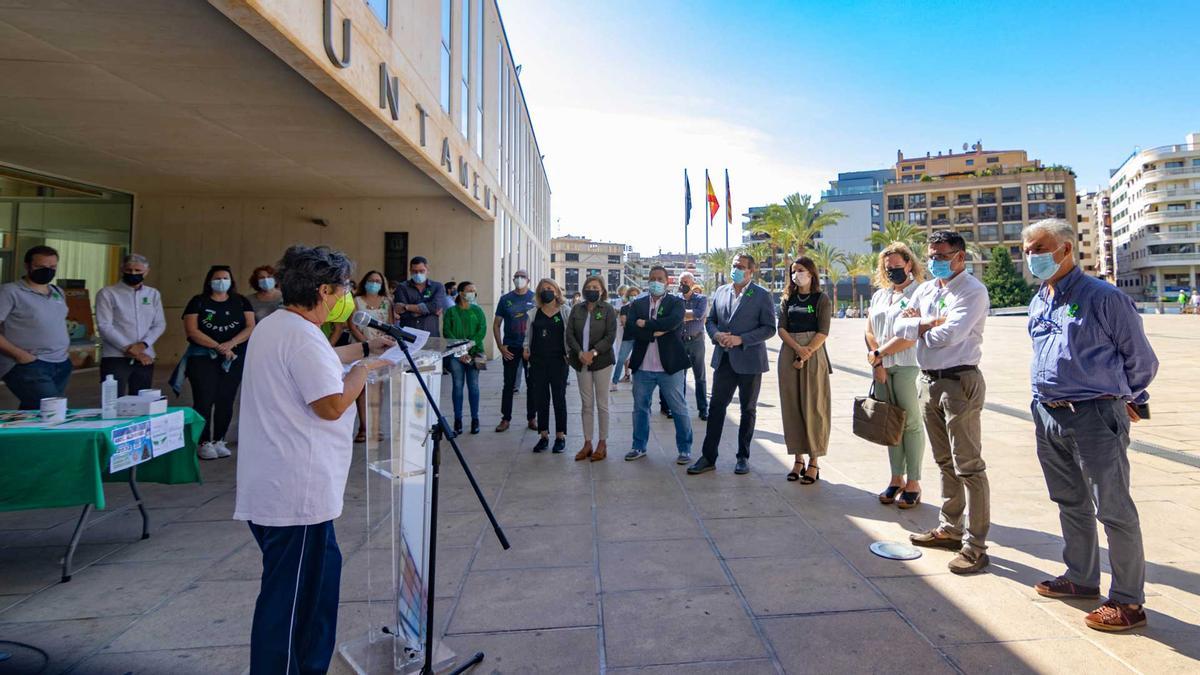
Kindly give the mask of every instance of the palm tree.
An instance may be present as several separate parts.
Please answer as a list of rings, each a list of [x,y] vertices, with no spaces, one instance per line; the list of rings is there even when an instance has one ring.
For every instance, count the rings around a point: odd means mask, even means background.
[[[787,258],[793,258],[798,252],[808,248],[822,230],[847,216],[838,210],[826,210],[824,201],[813,204],[811,196],[796,193],[786,196],[782,204],[771,204],[761,218],[746,222],[745,227],[752,232],[765,234],[775,247],[783,250]]]
[[[885,224],[882,230],[872,232],[866,241],[881,249],[894,242],[904,243],[919,256],[923,255],[924,244],[926,240],[926,236],[924,228],[909,222],[893,220]]]
[[[736,247],[726,249],[715,249],[701,255],[700,258],[705,266],[705,290],[711,293],[719,284],[724,282],[725,276],[732,267],[734,259],[738,251]]]
[[[755,259],[760,270],[769,267],[769,263],[774,254],[774,249],[770,242],[766,241],[759,241],[744,247],[744,251]],[[764,281],[771,288],[770,283],[772,279],[763,273]],[[732,265],[732,261],[730,261],[730,268]]]
[[[838,268],[846,259],[845,254],[838,249],[820,241],[814,246],[803,253],[814,261],[819,274],[823,274],[828,278],[832,288],[831,296],[836,308],[837,294],[837,284],[841,278],[841,274]]]
[[[844,269],[851,280],[852,305],[857,306],[858,302],[857,293],[857,280],[859,276],[865,276],[869,279],[876,267],[879,253],[864,253],[846,256],[841,262]]]

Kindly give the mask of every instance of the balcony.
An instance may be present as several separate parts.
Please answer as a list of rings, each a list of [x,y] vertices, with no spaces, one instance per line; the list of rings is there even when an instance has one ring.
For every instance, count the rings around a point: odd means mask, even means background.
[[[973,200],[970,196],[964,197],[959,196],[955,201],[955,206],[969,206],[973,204]]]
[[[942,198],[938,198],[930,203],[930,207],[946,207],[947,203],[946,199]]]
[[[1142,201],[1150,201],[1171,200],[1183,198],[1200,197],[1200,187],[1181,187],[1181,188],[1158,190],[1146,192],[1136,198]]]
[[[1195,230],[1191,231],[1149,233],[1145,234],[1143,240],[1145,244],[1166,243],[1173,243],[1183,241],[1200,241],[1200,230]]]
[[[823,190],[820,198],[825,199],[832,197],[838,197],[877,194],[882,193],[883,189],[882,183],[874,186],[865,186],[838,188]]]
[[[1147,224],[1179,220],[1185,220],[1200,219],[1200,209],[1179,209],[1175,210],[1164,210],[1145,213],[1139,220],[1140,223]]]
[[[943,217],[941,218],[937,218],[931,221],[931,224],[936,226],[939,225],[948,225],[951,221],[947,218]]]
[[[1156,180],[1170,179],[1193,176],[1200,176],[1200,165],[1194,165],[1190,166],[1158,169],[1144,172],[1140,177],[1142,182],[1146,182]]]
[[[996,204],[997,202],[996,198],[994,194],[981,194],[976,202],[980,205]]]
[[[973,225],[975,221],[973,217],[969,216],[961,216],[956,219],[955,224],[958,225]]]

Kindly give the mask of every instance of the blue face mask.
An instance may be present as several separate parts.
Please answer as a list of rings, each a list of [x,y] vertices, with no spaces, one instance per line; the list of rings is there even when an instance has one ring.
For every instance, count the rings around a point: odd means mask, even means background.
[[[744,270],[737,268],[733,268],[730,273],[730,278],[734,284],[739,284],[743,283],[746,277],[746,273]]]
[[[945,280],[952,277],[954,273],[948,260],[943,260],[929,259],[927,267],[931,275],[938,279]]]
[[[371,281],[364,284],[364,289],[367,293],[374,294],[378,294],[382,287],[381,282],[375,282]]]
[[[259,279],[258,284],[260,289],[264,291],[270,291],[274,289],[276,284],[274,277],[267,277]]]
[[[666,291],[666,283],[655,281],[651,281],[649,284],[649,291],[652,296],[662,296]]]
[[[215,292],[222,293],[227,292],[231,289],[232,281],[229,279],[212,279],[210,282],[210,288]]]
[[[417,284],[424,284],[427,279],[427,275],[424,273],[413,273],[411,276],[412,281]]]
[[[1031,274],[1039,279],[1045,280],[1054,276],[1059,270],[1061,266],[1061,262],[1055,262],[1053,258],[1055,252],[1027,255],[1027,263]]]

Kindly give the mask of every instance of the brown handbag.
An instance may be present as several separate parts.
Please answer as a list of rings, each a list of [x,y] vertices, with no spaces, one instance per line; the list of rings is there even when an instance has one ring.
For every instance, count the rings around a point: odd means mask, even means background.
[[[864,397],[855,397],[853,405],[853,413],[852,430],[855,435],[868,441],[885,446],[898,446],[901,441],[906,420],[906,411],[901,407],[875,398],[875,383],[872,382],[868,395]]]

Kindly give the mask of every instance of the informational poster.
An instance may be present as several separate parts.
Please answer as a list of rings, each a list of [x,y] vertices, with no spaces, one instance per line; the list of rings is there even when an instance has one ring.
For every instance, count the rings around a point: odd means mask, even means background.
[[[184,446],[183,432],[184,418],[182,410],[123,425],[111,430],[110,436],[116,450],[110,458],[110,473],[123,470]]]

